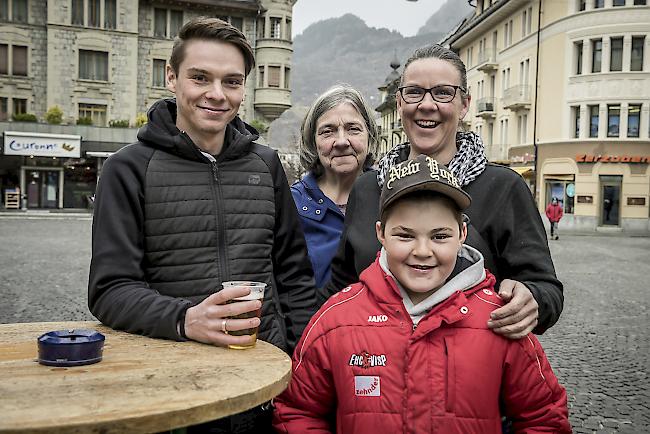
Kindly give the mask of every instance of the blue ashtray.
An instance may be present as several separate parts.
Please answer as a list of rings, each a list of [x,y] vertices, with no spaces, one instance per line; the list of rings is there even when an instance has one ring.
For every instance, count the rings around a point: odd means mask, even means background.
[[[96,363],[102,360],[102,355],[105,338],[101,333],[91,329],[74,329],[70,330],[49,331],[38,338],[38,362],[44,365],[68,367],[86,365]]]

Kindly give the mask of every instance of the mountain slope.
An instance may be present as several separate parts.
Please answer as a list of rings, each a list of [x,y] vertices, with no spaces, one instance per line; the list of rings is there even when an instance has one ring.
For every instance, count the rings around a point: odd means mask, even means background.
[[[315,97],[334,84],[341,82],[349,83],[360,90],[372,105],[378,103],[378,88],[392,69],[389,65],[395,54],[402,63],[415,48],[438,41],[444,33],[434,33],[405,38],[398,32],[368,27],[360,18],[350,14],[341,17],[321,21],[308,27],[303,34],[297,36],[294,41],[292,99],[293,105],[309,105]]]
[[[382,85],[391,71],[390,63],[396,57],[402,65],[416,48],[439,41],[467,14],[468,6],[465,1],[455,0],[448,0],[427,22],[418,32],[417,36],[405,38],[399,32],[369,27],[357,16],[349,14],[315,23],[306,28],[302,34],[296,36],[293,43],[293,62],[291,74],[292,100],[293,108],[283,114],[281,118],[273,122],[267,136],[269,143],[272,147],[286,151],[294,150],[302,119],[306,111],[305,106],[309,106],[317,96],[334,84],[343,82],[351,85],[361,91],[373,109],[379,105],[379,92],[377,88]]]
[[[441,32],[446,33],[449,31],[466,16],[474,12],[474,7],[470,6],[467,1],[455,0],[447,0],[447,2],[442,5],[427,21],[418,31],[418,35],[434,32]]]

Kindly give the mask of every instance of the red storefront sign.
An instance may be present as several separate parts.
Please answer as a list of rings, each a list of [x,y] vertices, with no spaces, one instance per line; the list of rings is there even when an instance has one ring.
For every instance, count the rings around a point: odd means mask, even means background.
[[[637,155],[633,156],[627,155],[601,155],[581,154],[577,154],[574,160],[578,163],[594,163],[598,162],[605,163],[639,163],[646,164],[650,163],[650,156],[641,156]]]

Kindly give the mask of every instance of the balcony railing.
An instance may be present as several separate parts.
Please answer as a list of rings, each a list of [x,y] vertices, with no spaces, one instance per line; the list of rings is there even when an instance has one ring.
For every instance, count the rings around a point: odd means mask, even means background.
[[[526,110],[530,109],[531,101],[531,85],[518,85],[506,89],[503,94],[503,102],[504,108],[509,109],[514,111],[519,110]]]
[[[485,118],[491,118],[495,117],[495,97],[485,97],[481,98],[477,101],[477,116]]]
[[[496,54],[494,50],[490,49],[484,49],[483,51],[479,51],[478,55],[478,59],[477,68],[479,71],[483,71],[487,72],[497,70],[498,68],[498,64],[496,60]]]

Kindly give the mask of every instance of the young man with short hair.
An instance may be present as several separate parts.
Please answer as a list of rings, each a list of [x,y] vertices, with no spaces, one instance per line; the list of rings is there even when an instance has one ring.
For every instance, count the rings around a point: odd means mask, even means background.
[[[89,308],[97,318],[110,327],[153,337],[177,340],[189,339],[219,346],[246,345],[252,336],[230,336],[227,331],[250,329],[259,325],[259,338],[291,352],[314,310],[314,280],[298,218],[284,171],[276,152],[268,147],[257,144],[258,132],[236,116],[244,96],[245,80],[254,65],[253,51],[241,31],[216,18],[197,18],[183,25],[175,42],[167,72],[167,85],[177,98],[157,101],[148,111],[148,123],[138,131],[138,141],[113,154],[104,165],[96,196],[93,225],[92,256],[89,281]],[[222,282],[232,280],[260,281],[267,284],[261,319],[226,319],[231,316],[258,309],[260,300],[226,304],[228,300],[245,295],[247,290],[239,288],[221,289]]]

